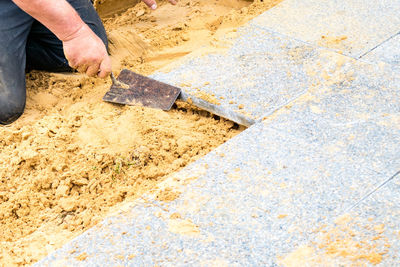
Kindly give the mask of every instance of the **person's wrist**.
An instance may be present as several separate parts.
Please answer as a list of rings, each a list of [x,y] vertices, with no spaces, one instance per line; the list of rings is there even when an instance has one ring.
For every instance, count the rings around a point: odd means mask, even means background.
[[[84,23],[81,24],[83,25],[78,26],[75,30],[70,32],[71,33],[66,33],[62,36],[59,37],[59,38],[62,42],[66,42],[80,37],[80,36],[87,35],[87,31],[89,30],[90,32],[90,28]]]

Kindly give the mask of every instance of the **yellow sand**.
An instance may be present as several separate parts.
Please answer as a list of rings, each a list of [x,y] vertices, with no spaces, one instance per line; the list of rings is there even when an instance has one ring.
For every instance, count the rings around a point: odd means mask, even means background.
[[[279,258],[279,263],[286,267],[295,266],[363,266],[380,264],[391,246],[387,238],[384,234],[385,228],[384,224],[376,224],[372,218],[366,223],[361,223],[358,218],[346,214],[337,218],[334,226],[323,226],[314,232],[318,233],[316,240],[307,245],[300,246],[290,253]]]

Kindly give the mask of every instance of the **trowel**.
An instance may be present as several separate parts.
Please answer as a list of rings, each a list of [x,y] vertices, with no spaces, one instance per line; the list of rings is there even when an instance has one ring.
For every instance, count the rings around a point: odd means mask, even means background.
[[[103,98],[104,101],[119,104],[143,106],[160,109],[167,111],[171,109],[172,105],[174,104],[181,92],[181,89],[159,81],[150,78],[136,73],[127,69],[123,69],[117,79],[113,74],[111,74],[112,84],[110,89]]]

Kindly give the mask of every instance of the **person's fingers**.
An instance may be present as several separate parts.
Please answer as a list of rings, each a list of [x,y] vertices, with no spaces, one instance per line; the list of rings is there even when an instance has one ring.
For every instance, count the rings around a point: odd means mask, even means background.
[[[108,56],[101,62],[98,74],[98,77],[103,78],[105,78],[109,76],[111,72],[111,60]]]
[[[82,65],[80,65],[80,66],[76,68],[79,73],[86,73],[87,69],[88,69],[88,65],[84,64]]]
[[[100,65],[101,64],[96,63],[98,64],[93,64],[87,68],[86,73],[88,76],[93,77],[97,75],[99,71]]]
[[[73,59],[69,58],[66,54],[66,57],[68,64],[72,69],[76,69],[77,68],[77,64],[76,63]]]
[[[72,69],[76,69],[76,65],[73,63],[71,63],[73,62],[67,59],[68,63],[68,64]]]
[[[175,0],[169,0],[169,1],[172,5],[176,5],[177,3],[177,1]]]
[[[153,0],[142,0],[147,6],[154,10],[157,8],[157,5],[155,1]]]

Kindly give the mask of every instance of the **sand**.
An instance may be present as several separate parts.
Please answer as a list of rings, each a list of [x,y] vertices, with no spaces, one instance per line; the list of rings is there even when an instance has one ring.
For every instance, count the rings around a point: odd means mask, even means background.
[[[369,218],[367,222],[361,220],[357,217],[353,217],[349,214],[344,214],[336,219],[334,225],[322,225],[319,229],[315,230],[316,236],[315,240],[307,245],[302,245],[286,255],[277,259],[282,266],[292,267],[297,266],[368,266],[380,264],[391,246],[385,232],[385,225],[381,223],[376,222],[373,218]]]
[[[243,127],[179,101],[170,112],[166,112],[141,107],[119,106],[106,103],[100,99],[111,85],[111,81],[91,78],[78,74],[55,74],[39,72],[27,73],[27,107],[24,115],[12,125],[0,128],[0,249],[0,266],[27,265],[35,262],[101,220],[113,206],[124,201],[129,201],[155,189],[157,184],[167,176],[199,158],[242,131]],[[152,12],[142,3],[130,0],[97,1],[96,6],[103,19],[110,38],[110,51],[112,55],[114,72],[118,73],[124,67],[145,75],[149,74],[205,45],[212,45],[219,36],[234,29],[279,2],[275,0],[263,1],[226,0],[188,1],[181,0],[176,7],[160,1],[158,10]]]

